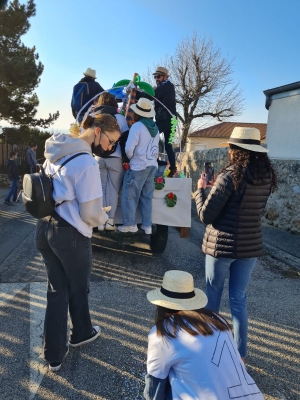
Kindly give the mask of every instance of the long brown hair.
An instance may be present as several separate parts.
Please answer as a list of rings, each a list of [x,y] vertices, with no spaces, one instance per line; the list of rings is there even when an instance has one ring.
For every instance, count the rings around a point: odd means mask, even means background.
[[[225,171],[232,166],[233,168],[232,174],[234,189],[237,190],[240,184],[244,178],[246,173],[247,168],[251,165],[253,168],[254,175],[256,179],[260,178],[264,180],[266,172],[270,174],[271,182],[271,191],[273,192],[277,187],[277,178],[276,173],[273,167],[267,154],[265,153],[252,151],[244,149],[234,145],[230,144],[230,148],[232,156],[228,159],[227,163],[224,168],[222,168],[219,174]]]
[[[107,132],[111,132],[116,131],[120,132],[120,129],[115,118],[108,114],[98,114],[93,117],[89,115],[83,120],[82,125],[83,128],[86,129],[94,127],[99,127],[105,131]]]
[[[200,334],[204,336],[213,335],[215,331],[227,331],[231,329],[228,323],[213,312],[207,309],[203,308],[191,311],[181,310],[174,310],[158,306],[157,306],[155,319],[155,323],[157,330],[157,335],[163,337],[165,336],[169,338],[176,338],[179,330],[181,329],[194,336],[196,336]]]
[[[97,107],[104,105],[111,106],[117,109],[118,108],[118,104],[115,98],[112,94],[108,92],[103,92],[99,97],[96,106]]]

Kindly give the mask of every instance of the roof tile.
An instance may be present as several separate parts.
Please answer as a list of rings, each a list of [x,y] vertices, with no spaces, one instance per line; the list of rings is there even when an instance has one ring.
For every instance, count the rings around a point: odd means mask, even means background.
[[[267,124],[263,123],[252,123],[232,122],[224,122],[217,124],[210,127],[199,130],[188,134],[188,137],[196,137],[219,138],[229,138],[232,132],[235,127],[251,127],[259,129],[261,134],[261,140],[264,140],[266,137],[266,132]]]

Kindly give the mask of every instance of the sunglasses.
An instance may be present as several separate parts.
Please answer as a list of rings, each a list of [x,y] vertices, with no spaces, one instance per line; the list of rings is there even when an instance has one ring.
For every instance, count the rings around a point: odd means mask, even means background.
[[[160,79],[162,75],[156,75],[155,74],[154,79]]]
[[[115,146],[119,140],[119,138],[117,141],[111,140],[107,134],[103,131],[100,132],[102,133],[107,137],[109,141],[109,145],[111,146]]]

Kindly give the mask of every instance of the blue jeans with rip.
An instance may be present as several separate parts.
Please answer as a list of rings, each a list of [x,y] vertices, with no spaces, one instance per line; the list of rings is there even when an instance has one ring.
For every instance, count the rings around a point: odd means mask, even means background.
[[[142,224],[145,226],[152,226],[152,200],[155,187],[154,179],[157,168],[154,166],[148,166],[146,169],[137,171],[130,169],[126,171],[123,183],[121,204],[123,219],[123,224],[126,226],[131,226],[136,224],[136,211],[139,203],[142,217]]]
[[[9,191],[5,199],[5,201],[9,202],[11,198],[12,197],[13,197],[13,201],[16,201],[17,197],[18,179],[10,179],[11,183],[11,186]]]
[[[247,297],[246,293],[251,274],[257,260],[257,258],[244,258],[240,259],[222,258],[215,258],[209,255],[206,255],[205,267],[206,273],[206,293],[208,297],[208,303],[206,308],[218,313],[220,308],[220,304],[224,285],[225,279],[229,272],[229,298],[232,317],[233,321],[234,337],[241,357],[247,357],[247,340],[248,326]]]

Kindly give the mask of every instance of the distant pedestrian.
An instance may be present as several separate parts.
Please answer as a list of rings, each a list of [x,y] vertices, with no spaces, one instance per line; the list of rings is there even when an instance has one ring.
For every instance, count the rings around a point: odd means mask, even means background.
[[[16,161],[15,161],[17,157],[17,153],[15,152],[11,152],[10,154],[10,158],[8,159],[6,163],[7,173],[8,178],[11,182],[11,186],[9,191],[4,201],[5,205],[13,206],[13,203],[10,201],[12,196],[12,198],[13,202],[17,202],[17,191],[19,178]]]
[[[247,343],[248,321],[246,294],[252,271],[259,256],[263,254],[261,219],[270,193],[275,190],[277,183],[276,174],[267,155],[267,149],[260,145],[260,130],[253,128],[235,127],[227,143],[221,144],[230,146],[228,163],[220,172],[207,197],[205,192],[206,184],[206,178],[203,173],[199,180],[195,198],[198,212],[201,221],[207,225],[202,245],[202,250],[206,255],[206,293],[208,297],[207,308],[217,313],[219,312],[224,283],[227,275],[229,274],[229,300],[233,321],[234,335],[240,354],[244,361],[247,354]]]
[[[76,119],[79,111],[80,113],[77,120],[81,123],[85,114],[88,109],[92,104],[90,103],[80,112],[81,108],[90,100],[95,96],[105,90],[102,87],[96,80],[96,70],[90,69],[92,68],[87,68],[86,72],[83,73],[84,77],[74,86],[73,91],[71,102],[72,114]]]
[[[176,399],[195,400],[227,400],[234,399],[263,400],[263,395],[247,371],[241,359],[227,321],[215,313],[205,308],[207,301],[207,297],[203,291],[194,287],[194,281],[192,275],[185,271],[171,270],[165,273],[161,287],[147,293],[148,300],[156,306],[156,313],[155,324],[148,337],[147,372],[145,378],[146,386],[144,392],[145,400],[169,400]]]
[[[26,152],[26,160],[28,172],[30,174],[36,172],[36,166],[37,162],[36,155],[37,145],[35,144],[31,144],[29,149]]]

